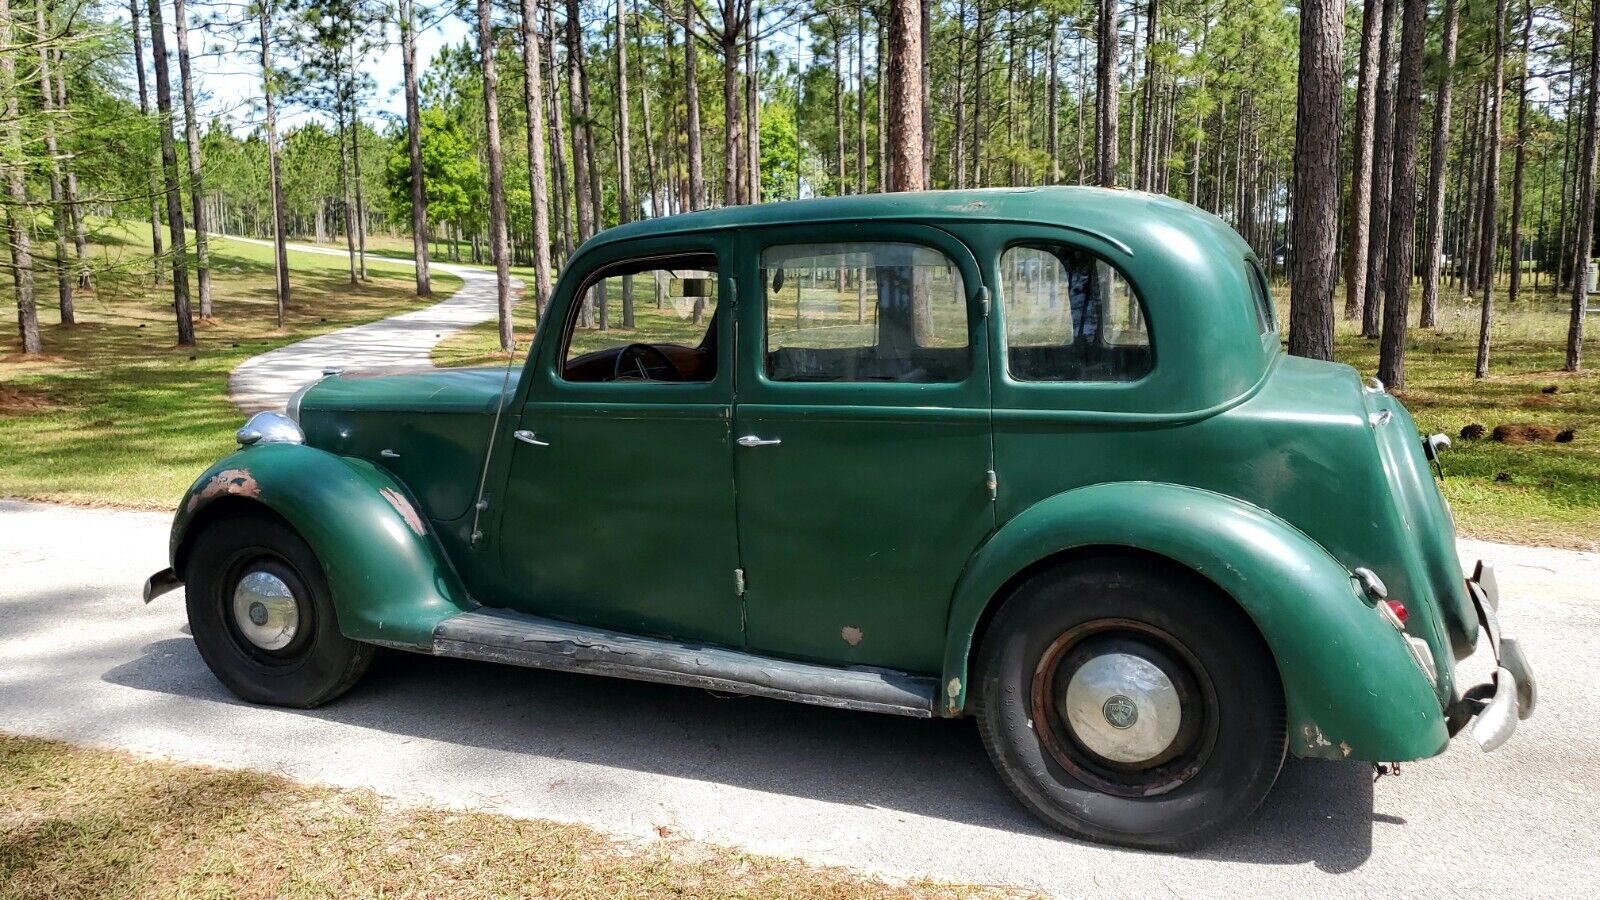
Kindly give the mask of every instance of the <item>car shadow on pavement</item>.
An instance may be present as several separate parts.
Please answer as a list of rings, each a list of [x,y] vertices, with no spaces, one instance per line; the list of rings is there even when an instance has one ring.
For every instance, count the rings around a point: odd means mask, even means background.
[[[325,707],[290,714],[412,738],[717,783],[834,803],[884,808],[1014,833],[1054,836],[1012,799],[993,771],[971,721],[921,720],[845,711],[757,698],[722,698],[696,689],[384,651],[353,691]],[[1357,869],[1371,854],[1373,821],[1390,819],[1374,814],[1371,768],[1368,764],[1289,760],[1267,802],[1243,827],[1193,854],[1200,858],[1268,864],[1313,864],[1326,872]],[[126,687],[243,706],[208,671],[189,638],[175,638],[146,645],[141,656],[105,672],[103,680]]]

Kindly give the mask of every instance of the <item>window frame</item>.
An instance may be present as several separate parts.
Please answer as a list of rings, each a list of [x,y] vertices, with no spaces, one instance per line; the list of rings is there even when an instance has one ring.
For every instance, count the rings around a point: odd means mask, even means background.
[[[1025,389],[1074,387],[1081,388],[1126,388],[1141,385],[1154,375],[1160,362],[1157,348],[1156,323],[1150,317],[1149,306],[1137,282],[1124,267],[1116,264],[1105,254],[1063,236],[1012,237],[999,245],[993,260],[995,304],[1000,320],[995,332],[1000,364],[998,369],[1005,383]],[[1048,251],[1047,244],[1078,252],[1110,267],[1129,288],[1144,320],[1150,364],[1138,377],[1126,379],[1031,379],[1018,377],[1012,370],[1010,349],[1009,321],[1006,316],[1007,285],[1004,276],[1005,256],[1013,250],[1023,248]]]
[[[826,221],[809,224],[789,224],[740,229],[733,252],[738,261],[741,290],[736,323],[737,359],[736,379],[738,402],[754,404],[812,405],[833,408],[843,414],[857,406],[865,415],[872,407],[988,409],[990,385],[990,342],[984,275],[976,257],[964,241],[945,229],[921,222],[888,219]],[[901,243],[921,246],[941,253],[961,274],[967,307],[967,346],[970,364],[966,378],[952,382],[820,381],[780,381],[766,376],[766,295],[761,277],[762,254],[767,248],[792,244]]]
[[[757,268],[763,315],[760,346],[761,368],[766,380],[773,383],[844,384],[959,384],[972,378],[974,356],[971,299],[971,291],[957,261],[939,248],[915,241],[878,239],[863,241],[811,241],[791,243],[770,243],[763,246]],[[954,269],[956,278],[960,279],[962,299],[966,306],[964,342],[961,346],[942,349],[965,350],[966,368],[957,379],[928,381],[901,381],[890,379],[834,379],[776,378],[769,371],[773,335],[766,255],[774,249],[838,249],[850,253],[868,253],[874,247],[904,247],[938,254],[946,266]],[[879,299],[874,299],[871,325],[874,342],[840,349],[863,349],[883,346],[883,306]],[[916,344],[914,332],[911,336],[912,346],[921,350],[939,350],[941,346]],[[797,349],[832,349],[801,346]],[[808,259],[796,255],[794,259]],[[875,293],[882,286],[874,286]]]
[[[622,276],[609,274],[618,269],[641,265],[649,266],[646,272],[667,267],[649,265],[655,262],[693,257],[710,257],[718,266],[711,271],[719,287],[716,302],[706,320],[706,331],[695,348],[703,347],[717,325],[716,314],[722,306],[722,291],[725,274],[722,269],[722,261],[714,251],[689,251],[640,257],[627,257],[590,268],[572,294],[573,298],[566,311],[564,324],[555,358],[554,380],[563,385],[604,384],[639,386],[652,386],[682,384],[705,384],[715,382],[723,367],[723,355],[720,346],[712,379],[674,382],[670,381],[638,380],[596,382],[572,381],[565,377],[566,364],[572,359],[569,355],[581,307],[579,300],[596,282],[611,277]],[[610,348],[601,348],[579,355],[600,352]],[[628,343],[652,343],[646,340]],[[697,271],[708,271],[702,267]]]

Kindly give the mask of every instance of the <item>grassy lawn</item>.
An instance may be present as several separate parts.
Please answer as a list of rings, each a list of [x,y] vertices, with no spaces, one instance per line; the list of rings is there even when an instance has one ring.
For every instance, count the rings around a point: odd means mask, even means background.
[[[366,792],[302,785],[274,775],[153,761],[122,753],[0,735],[0,900],[51,898],[243,896],[277,898],[382,896],[640,898],[947,898],[1003,895],[989,889],[924,882],[894,885],[850,872],[689,843],[664,834],[656,843],[623,845],[583,826],[523,820],[489,814],[404,806]]]
[[[1474,379],[1478,318],[1477,302],[1448,293],[1437,330],[1411,329],[1407,359],[1408,383],[1400,395],[1425,432],[1446,432],[1455,443],[1446,460],[1445,490],[1464,535],[1486,539],[1600,550],[1600,347],[1589,344],[1590,370],[1579,374],[1563,373],[1568,304],[1545,293],[1512,305],[1497,303],[1489,378]],[[574,342],[582,351],[658,335],[679,343],[697,343],[704,329],[686,322],[681,304],[655,308],[648,284],[637,288],[638,328],[631,332],[618,328],[606,333],[580,328]],[[500,363],[494,324],[488,323],[449,337],[434,349],[434,362],[443,366]],[[1501,443],[1488,438],[1461,440],[1461,428],[1476,423],[1491,431],[1502,424],[1532,424],[1577,431],[1573,442]],[[1336,356],[1369,376],[1377,371],[1378,341],[1360,338],[1358,322],[1338,322]],[[532,304],[520,304],[515,317],[519,354],[525,354],[534,331]],[[855,292],[848,289],[836,305],[854,315]],[[1281,284],[1276,291],[1283,307],[1287,291]],[[789,302],[778,318],[789,316],[795,307]],[[1589,326],[1600,333],[1600,315]],[[1412,298],[1412,310],[1420,308],[1420,297]],[[1286,321],[1287,308],[1280,308],[1280,321]],[[617,289],[610,291],[615,311]]]
[[[169,509],[199,472],[232,447],[231,435],[243,418],[226,400],[227,373],[248,357],[316,334],[421,307],[409,269],[380,262],[369,267],[371,281],[352,287],[343,257],[290,252],[293,299],[283,330],[276,329],[271,248],[217,239],[210,242],[215,321],[197,323],[198,347],[177,348],[169,287],[150,285],[147,231],[134,224],[125,229],[105,228],[93,249],[108,269],[97,277],[95,292],[77,292],[78,327],[67,329],[59,326],[53,278],[38,278],[38,293],[45,352],[42,359],[23,360],[13,332],[0,343],[0,496]],[[441,295],[458,287],[460,279],[438,272],[434,282]]]

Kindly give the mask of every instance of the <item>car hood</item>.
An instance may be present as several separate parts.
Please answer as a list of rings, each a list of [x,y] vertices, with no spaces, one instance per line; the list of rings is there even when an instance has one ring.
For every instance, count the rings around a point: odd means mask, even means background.
[[[298,417],[312,411],[352,411],[493,413],[503,394],[515,391],[520,375],[519,368],[491,367],[447,369],[416,367],[356,370],[346,371],[324,379],[305,390],[290,412]]]

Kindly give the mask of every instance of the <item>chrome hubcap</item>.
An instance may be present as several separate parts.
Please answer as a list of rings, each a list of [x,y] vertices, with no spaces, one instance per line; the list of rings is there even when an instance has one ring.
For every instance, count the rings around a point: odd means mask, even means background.
[[[1085,748],[1107,760],[1124,764],[1138,764],[1158,758],[1168,749],[1179,734],[1182,718],[1182,705],[1177,687],[1162,669],[1145,658],[1129,653],[1111,652],[1090,658],[1077,669],[1060,697],[1058,712]]]
[[[256,570],[247,573],[239,582],[233,594],[232,607],[235,624],[241,634],[253,645],[264,650],[279,650],[292,643],[299,625],[299,610],[293,592],[281,578],[268,572]]]

